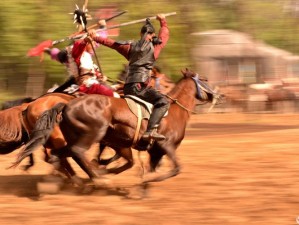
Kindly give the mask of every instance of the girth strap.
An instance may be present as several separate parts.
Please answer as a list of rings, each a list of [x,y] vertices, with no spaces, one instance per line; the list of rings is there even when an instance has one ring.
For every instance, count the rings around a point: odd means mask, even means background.
[[[132,144],[134,147],[137,141],[141,126],[142,116],[141,108],[140,104],[136,104],[137,108],[137,124],[133,140],[133,144]]]

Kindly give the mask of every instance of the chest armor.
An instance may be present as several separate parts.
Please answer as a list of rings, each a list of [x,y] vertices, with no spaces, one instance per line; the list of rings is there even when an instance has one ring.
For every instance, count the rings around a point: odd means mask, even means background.
[[[154,54],[154,47],[152,43],[153,42],[144,41],[140,40],[132,43],[130,48],[129,59],[129,66],[128,75],[126,81],[126,83],[142,82],[147,82],[150,77],[150,72],[152,68],[155,61]]]

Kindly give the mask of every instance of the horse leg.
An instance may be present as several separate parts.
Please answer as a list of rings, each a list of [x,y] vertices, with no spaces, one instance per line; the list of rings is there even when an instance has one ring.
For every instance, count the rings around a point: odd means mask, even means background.
[[[34,165],[34,159],[33,154],[31,154],[27,157],[29,157],[29,163],[21,167],[22,170],[26,171]]]
[[[100,143],[99,148],[99,154],[97,156],[97,161],[99,165],[103,165],[105,166],[115,161],[121,157],[116,151],[115,155],[110,158],[106,159],[101,159],[101,156],[103,152],[106,147],[106,145]]]
[[[107,169],[108,173],[111,173],[118,174],[130,168],[134,165],[134,161],[133,159],[132,152],[131,148],[121,148],[119,149],[115,149],[117,153],[120,157],[123,157],[127,161],[124,165],[120,166],[121,167]]]
[[[78,186],[79,187],[84,187],[84,183],[82,179],[76,175],[75,171],[73,169],[68,161],[66,157],[60,157],[60,168],[64,174],[66,174],[73,184]]]
[[[104,151],[107,146],[105,145],[100,143],[99,146],[99,151],[98,153],[92,161],[91,161],[94,165],[99,166],[99,165],[102,166],[106,166],[111,163],[115,161],[121,157],[116,153],[115,154],[115,155],[107,159],[101,159],[101,157]]]
[[[69,179],[70,179],[72,183],[80,187],[84,186],[83,185],[83,183],[82,179],[77,176],[74,170],[71,166],[67,159],[67,157],[71,156],[71,152],[67,145],[64,147],[59,149],[55,149],[51,150],[51,154],[48,154],[46,151],[45,157],[45,161],[49,163],[51,163],[54,168],[54,169],[63,174]]]
[[[88,161],[85,155],[85,151],[89,149],[91,145],[88,147],[83,147],[76,145],[75,145],[71,147],[72,155],[72,157],[77,164],[84,170],[91,179],[96,178],[105,173],[106,173],[106,171],[100,170],[100,168],[95,165],[94,164],[94,163]]]
[[[160,163],[162,158],[165,154],[165,153],[162,149],[158,148],[157,144],[155,143],[153,147],[154,148],[151,148],[148,152],[150,156],[150,160],[149,165],[150,165],[148,173],[149,172],[155,172],[156,170],[156,169]]]
[[[163,147],[158,145],[159,144],[155,144],[154,148],[149,152],[151,157],[150,161],[151,169],[151,171],[154,171],[156,167],[152,167],[153,166],[157,166],[163,156],[161,156],[162,152],[166,153],[166,154],[172,163],[174,168],[170,170],[165,173],[160,174],[156,176],[148,176],[148,175],[143,178],[143,183],[153,182],[157,182],[162,181],[171,177],[178,175],[180,171],[180,166],[177,159],[175,152],[176,148],[171,146],[171,145],[164,144]],[[157,152],[161,154],[153,153]]]

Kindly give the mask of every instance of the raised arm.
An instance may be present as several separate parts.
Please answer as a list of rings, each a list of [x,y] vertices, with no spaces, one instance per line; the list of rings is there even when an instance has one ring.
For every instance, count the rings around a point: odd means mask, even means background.
[[[160,21],[160,29],[158,37],[162,42],[161,44],[155,45],[154,50],[154,54],[156,60],[158,58],[160,53],[162,49],[163,48],[164,48],[167,43],[169,39],[169,31],[165,16],[163,15],[165,14],[158,14],[156,17],[156,19]]]
[[[89,31],[89,35],[92,40],[107,47],[108,47],[117,51],[127,59],[128,59],[128,56],[130,48],[130,44],[122,44],[118,43],[114,40],[106,37],[102,37],[96,36],[95,32],[96,31],[93,30]]]

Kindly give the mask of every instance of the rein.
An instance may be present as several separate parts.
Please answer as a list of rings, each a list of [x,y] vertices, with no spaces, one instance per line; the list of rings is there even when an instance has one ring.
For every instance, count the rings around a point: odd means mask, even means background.
[[[199,76],[197,73],[195,77],[191,77],[195,83],[196,85],[197,94],[197,98],[200,99],[202,97],[201,94],[200,90],[202,90],[206,92],[207,93],[213,94],[213,96],[215,95],[214,91],[208,86],[202,82],[200,80],[198,76]],[[199,114],[198,113],[194,111],[187,108],[183,105],[176,99],[175,99],[170,96],[166,94],[163,96],[165,96],[170,99],[175,103],[185,110],[190,113],[197,114]],[[204,104],[208,102],[203,103]]]
[[[198,113],[194,111],[187,108],[181,104],[178,100],[173,98],[170,96],[166,94],[163,96],[165,96],[170,99],[176,104],[187,111],[187,112],[195,114],[199,114]]]

